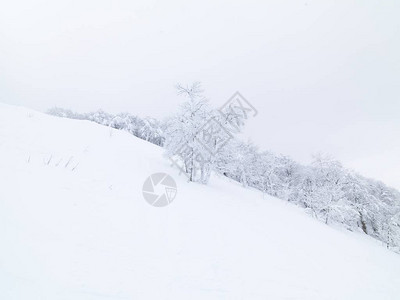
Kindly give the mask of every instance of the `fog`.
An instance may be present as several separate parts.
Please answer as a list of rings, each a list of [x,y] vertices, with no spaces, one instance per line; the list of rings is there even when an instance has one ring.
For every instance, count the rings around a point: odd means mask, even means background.
[[[256,117],[248,120],[243,138],[250,139],[261,148],[288,155],[301,162],[308,162],[312,154],[321,151],[332,155],[350,167],[367,176],[379,179],[400,189],[400,5],[398,1],[170,1],[28,1],[3,2],[0,11],[0,101],[32,108],[43,111],[55,105],[83,112],[101,108],[112,113],[125,111],[142,116],[146,115],[162,118],[174,112],[182,99],[175,94],[174,85],[180,83],[202,82],[206,95],[215,107],[221,106],[237,90],[260,112]]]

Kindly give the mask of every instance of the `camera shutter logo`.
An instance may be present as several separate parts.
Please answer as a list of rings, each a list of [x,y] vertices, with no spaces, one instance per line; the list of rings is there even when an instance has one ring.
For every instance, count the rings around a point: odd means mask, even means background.
[[[175,199],[177,192],[177,188],[175,180],[169,175],[165,173],[155,173],[148,177],[144,182],[142,191],[145,199],[150,205],[157,207],[163,207],[168,205]]]

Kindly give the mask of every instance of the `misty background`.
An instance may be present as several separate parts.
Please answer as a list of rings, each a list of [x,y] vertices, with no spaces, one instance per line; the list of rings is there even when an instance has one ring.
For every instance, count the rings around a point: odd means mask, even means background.
[[[367,176],[379,179],[394,187],[400,188],[400,5],[397,1],[188,1],[96,1],[92,0],[68,1],[17,1],[0,4],[0,102],[21,105],[43,111],[56,106],[83,112],[101,109],[111,113],[128,112],[142,116],[165,117],[174,112],[183,99],[177,96],[173,86],[178,83],[202,82],[206,94],[214,107],[222,106],[235,91],[240,91],[257,109],[260,114],[247,122],[243,138],[249,138],[262,148],[287,155],[305,164],[318,151],[329,153],[349,167]]]

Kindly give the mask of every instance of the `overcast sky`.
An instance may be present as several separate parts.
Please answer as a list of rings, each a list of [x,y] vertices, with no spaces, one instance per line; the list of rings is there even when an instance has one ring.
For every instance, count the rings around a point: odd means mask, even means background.
[[[149,0],[137,1],[67,0],[49,1],[15,0],[0,4],[0,101],[25,106],[43,111],[56,105],[84,112],[101,108],[110,112],[126,111],[143,116],[163,117],[173,112],[182,99],[176,96],[174,84],[201,81],[212,104],[216,107],[220,106],[236,91],[240,91],[259,111],[258,116],[248,121],[245,136],[250,138],[261,148],[288,155],[301,162],[309,162],[312,153],[320,151],[330,153],[349,167],[400,189],[400,2],[396,0],[374,1],[370,0],[348,1],[248,1],[155,1]]]

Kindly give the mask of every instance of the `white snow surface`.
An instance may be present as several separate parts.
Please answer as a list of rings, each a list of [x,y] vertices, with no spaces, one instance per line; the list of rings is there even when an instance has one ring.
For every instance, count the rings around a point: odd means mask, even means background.
[[[214,176],[208,186],[187,182],[163,155],[163,149],[123,132],[89,122],[57,118],[23,108],[0,104],[0,300],[67,299],[291,299],[400,299],[400,256],[386,249],[378,242],[360,233],[330,227],[308,216],[302,210],[276,198],[264,196],[258,191],[243,188],[238,184],[227,179]],[[141,192],[143,183],[148,176],[158,172],[167,172],[177,181],[178,193],[173,203],[163,208],[152,207],[144,199]]]

